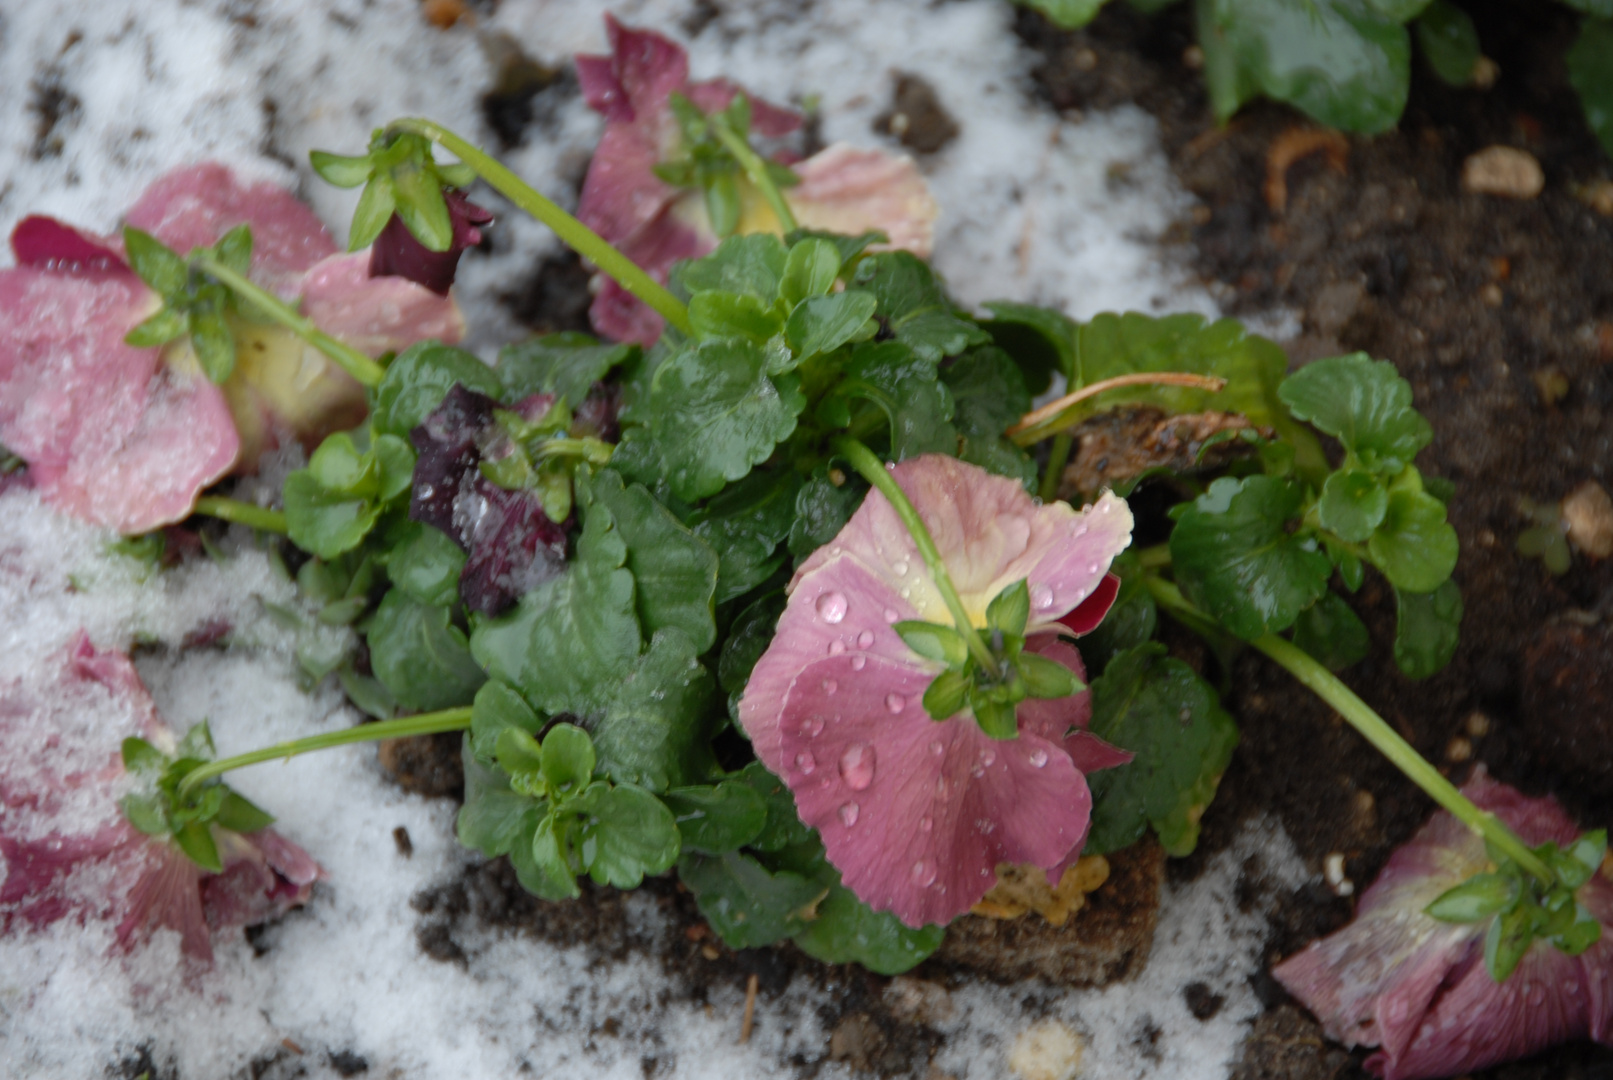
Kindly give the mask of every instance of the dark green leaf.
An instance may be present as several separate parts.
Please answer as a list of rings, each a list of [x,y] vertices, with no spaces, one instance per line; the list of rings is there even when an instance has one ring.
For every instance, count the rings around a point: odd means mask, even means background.
[[[1247,641],[1288,628],[1303,610],[1322,596],[1332,569],[1329,559],[1310,542],[1289,534],[1286,524],[1299,513],[1305,492],[1298,483],[1262,476],[1219,479],[1182,514],[1170,538],[1170,551],[1179,583],[1190,600],[1219,620],[1233,634]]]
[[[203,821],[191,821],[174,832],[173,837],[176,844],[193,863],[205,870],[215,874],[222,873],[223,865],[211,832],[211,826]]]
[[[747,294],[708,291],[695,294],[688,306],[690,321],[698,338],[705,339],[738,338],[761,346],[783,330],[783,318],[772,303]]]
[[[803,912],[826,892],[826,887],[801,875],[785,871],[771,873],[754,858],[734,851],[718,856],[687,854],[679,863],[679,877],[694,895],[703,917],[731,948],[750,948],[768,945],[804,929]]]
[[[776,550],[788,536],[796,517],[795,502],[802,483],[798,474],[790,469],[775,471],[757,469],[710,500],[694,527],[694,534],[714,550],[720,558],[714,602],[719,605],[740,596],[768,579],[782,563],[784,555]]]
[[[1168,853],[1181,857],[1196,847],[1200,817],[1211,801],[1239,737],[1232,717],[1221,707],[1214,690],[1182,662],[1165,656],[1165,647],[1150,642],[1115,657],[1100,677],[1092,681],[1093,716],[1090,731],[1137,756],[1131,763],[1088,776],[1095,804],[1086,851],[1103,854],[1126,846],[1141,837],[1146,826],[1152,825]]]
[[[1025,452],[1004,437],[1004,432],[1030,410],[1032,401],[1023,374],[1008,354],[995,347],[974,348],[956,359],[941,375],[954,400],[953,425],[962,441],[958,455],[962,460],[1033,487],[1037,476],[1035,463]]]
[[[657,874],[669,869],[678,858],[680,847],[679,829],[671,812],[652,794],[636,786],[593,783],[567,809],[583,815],[578,845],[581,862],[595,882],[623,889],[637,888],[646,874]]]
[[[185,292],[189,279],[189,271],[185,260],[149,233],[130,226],[125,226],[123,232],[126,259],[137,276],[163,298],[175,297]]]
[[[514,689],[499,681],[494,680],[486,682],[477,693],[473,701],[472,722],[466,747],[468,752],[476,761],[489,766],[494,762],[498,738],[505,729],[516,729],[535,737],[541,729],[542,721]]]
[[[1573,9],[1601,20],[1613,19],[1613,0],[1561,0],[1565,5]]]
[[[1431,593],[1412,593],[1396,589],[1398,610],[1394,654],[1401,672],[1414,679],[1427,678],[1445,667],[1453,656],[1458,643],[1463,604],[1460,592],[1454,581],[1447,580]]]
[[[1368,539],[1384,519],[1389,501],[1388,491],[1377,476],[1363,469],[1347,469],[1332,473],[1327,479],[1317,506],[1320,525],[1348,543],[1360,543]]]
[[[1115,601],[1096,630],[1080,640],[1079,649],[1089,672],[1102,672],[1115,655],[1147,642],[1153,638],[1158,619],[1156,603],[1146,587],[1140,570],[1133,559],[1123,556],[1110,568],[1120,576],[1121,582]]]
[[[364,498],[375,494],[379,489],[379,469],[374,457],[360,452],[349,432],[337,432],[327,437],[315,451],[310,459],[307,471],[320,486],[331,494]]]
[[[234,791],[226,790],[217,813],[213,820],[221,827],[238,833],[249,834],[267,828],[275,822],[274,817]]]
[[[1344,600],[1335,593],[1327,591],[1317,603],[1300,614],[1294,626],[1294,644],[1333,671],[1340,671],[1358,662],[1366,656],[1370,647],[1370,635],[1364,624]]]
[[[768,353],[759,346],[739,340],[709,341],[675,354],[657,371],[650,406],[656,417],[654,428],[673,492],[688,502],[717,493],[727,482],[740,479],[773,454],[774,447],[795,432],[796,418],[807,403],[793,377],[777,381],[767,376]]]
[[[451,605],[458,597],[459,578],[466,559],[465,553],[454,541],[435,528],[416,522],[406,522],[399,530],[393,545],[386,555],[386,567],[389,578],[397,588],[421,603],[432,605]]]
[[[569,331],[533,338],[518,344],[507,346],[500,351],[496,374],[507,390],[507,400],[516,401],[535,393],[547,393],[563,399],[574,408],[584,400],[595,383],[601,381],[613,370],[629,361],[639,351],[636,345],[603,343],[590,335]]]
[[[1476,65],[1481,56],[1479,39],[1473,21],[1464,11],[1449,0],[1434,0],[1423,11],[1416,24],[1417,39],[1425,61],[1440,79],[1453,86],[1466,86],[1472,83]]]
[[[510,788],[507,776],[492,767],[491,757],[484,763],[471,756],[468,742],[463,756],[465,773],[465,801],[457,816],[457,836],[462,845],[491,857],[510,853],[521,847],[530,848],[534,830],[544,814],[546,806]]]
[[[767,805],[751,785],[739,780],[726,780],[714,786],[687,786],[669,790],[662,797],[677,821],[684,851],[719,854],[735,850],[755,839],[767,823]]]
[[[366,185],[356,206],[350,228],[349,251],[355,252],[372,245],[393,215],[396,208],[396,196],[391,175],[377,174],[372,177]]]
[[[537,739],[519,728],[509,727],[499,733],[494,749],[494,758],[498,767],[508,775],[528,783],[534,778],[541,776],[543,764],[542,749]]]
[[[849,342],[866,339],[869,335],[868,323],[875,311],[876,301],[870,293],[854,290],[823,296],[813,296],[798,305],[790,315],[785,331],[787,340],[797,356],[803,360],[818,354],[829,352]]]
[[[785,606],[785,598],[782,592],[774,590],[746,607],[735,619],[724,642],[718,666],[718,678],[722,689],[732,695],[742,692],[756,663],[771,642],[779,618]]]
[[[362,499],[352,498],[326,490],[306,469],[293,472],[286,479],[283,492],[289,536],[297,546],[323,559],[333,559],[357,546],[373,528],[378,520],[379,510]]]
[[[1422,491],[1401,489],[1390,492],[1384,520],[1368,541],[1368,551],[1373,562],[1397,588],[1412,592],[1431,592],[1450,577],[1458,558],[1458,541],[1454,528],[1447,523],[1445,505]]]
[[[867,256],[858,264],[853,277],[853,286],[873,293],[877,301],[877,314],[897,340],[931,363],[960,353],[970,346],[989,343],[990,337],[972,322],[957,316],[932,270],[920,259],[906,251],[892,251]]]
[[[401,438],[388,434],[382,434],[375,438],[372,449],[379,471],[377,498],[381,506],[395,505],[411,491],[415,455],[411,446]]]
[[[938,379],[935,363],[899,341],[857,346],[845,368],[845,377],[835,391],[848,398],[870,400],[884,413],[890,425],[891,456],[899,461],[933,452],[955,454],[958,447],[957,433],[950,422],[954,407],[949,390]]]
[[[772,853],[805,844],[814,839],[815,835],[812,829],[799,820],[792,795],[783,782],[772,774],[759,762],[752,762],[738,774],[737,779],[749,785],[762,799],[767,811],[767,820],[760,834],[748,845],[759,852]]]
[[[1005,301],[991,301],[984,305],[993,315],[993,319],[984,325],[995,343],[1008,354],[1023,373],[1027,388],[1032,394],[1044,392],[1049,387],[1051,374],[1056,371],[1069,377],[1077,373],[1076,348],[1078,325],[1062,313],[1045,308]]]
[[[595,770],[596,756],[592,742],[586,731],[574,725],[562,723],[552,726],[544,736],[541,746],[542,755],[541,768],[543,776],[555,796],[581,790],[589,784]]]
[[[375,391],[371,420],[372,429],[378,434],[388,434],[407,439],[411,430],[423,422],[426,416],[437,408],[453,384],[460,383],[470,389],[497,398],[503,394],[503,387],[497,374],[473,354],[431,340],[413,345],[392,361]]]
[[[826,296],[832,289],[842,266],[842,258],[835,244],[829,240],[808,237],[795,242],[789,249],[779,291],[781,298],[788,304],[795,305],[808,298]]]
[[[964,672],[949,669],[936,676],[924,693],[922,701],[928,715],[936,721],[949,719],[963,710],[968,703],[972,683]]]
[[[796,500],[794,521],[789,536],[789,550],[799,561],[836,536],[861,504],[868,489],[866,483],[856,477],[846,477],[837,485],[827,471],[820,468],[801,488]]]
[[[842,273],[871,245],[888,243],[888,235],[878,231],[868,231],[856,236],[845,235],[809,229],[798,229],[788,234],[785,239],[788,245],[798,245],[808,240],[817,239],[826,241],[834,245],[840,258]]]
[[[1204,52],[1205,77],[1215,117],[1224,123],[1244,102],[1259,94],[1289,103],[1328,126],[1369,135],[1393,128],[1406,104],[1410,74],[1409,34],[1400,23],[1377,12],[1361,0],[1195,0],[1199,43]]]
[[[793,939],[804,952],[823,962],[834,964],[855,962],[880,975],[896,975],[911,969],[939,948],[945,934],[945,927],[930,925],[915,929],[907,926],[889,912],[875,912],[837,882],[816,908],[816,915]]]
[[[1608,154],[1613,155],[1613,20],[1613,3],[1608,0],[1578,0],[1598,18],[1586,19],[1578,37],[1566,56],[1569,81],[1578,92],[1588,125]]]
[[[598,689],[611,697],[590,728],[601,767],[614,781],[638,784],[655,792],[704,780],[711,768],[709,707],[713,691],[712,675],[696,660],[697,651],[686,635],[675,628],[659,630],[635,670]]]
[[[761,233],[727,238],[709,255],[674,267],[673,279],[692,295],[707,291],[750,294],[769,305],[776,299],[787,262],[787,253],[782,241],[770,234]]]
[[[1285,379],[1278,392],[1293,414],[1336,438],[1369,468],[1390,475],[1400,472],[1433,439],[1430,424],[1413,408],[1411,387],[1390,362],[1373,361],[1366,353],[1355,354],[1315,361]]]
[[[968,660],[968,646],[955,627],[915,620],[904,620],[895,623],[892,627],[912,650],[922,657],[943,663],[950,668],[960,667]]]
[[[463,631],[453,624],[448,607],[424,605],[399,589],[386,593],[369,627],[367,636],[374,673],[403,708],[418,711],[433,711],[470,703],[486,678],[472,655]]]
[[[1107,0],[1018,0],[1025,6],[1041,12],[1056,25],[1065,30],[1079,29],[1089,24]]]

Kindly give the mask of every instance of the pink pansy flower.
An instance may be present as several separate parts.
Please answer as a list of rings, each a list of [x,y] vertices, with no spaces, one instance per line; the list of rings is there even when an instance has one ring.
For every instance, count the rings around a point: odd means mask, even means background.
[[[117,802],[131,787],[118,750],[124,737],[139,736],[170,753],[176,743],[126,654],[97,649],[82,635],[49,685],[0,685],[0,759],[7,763],[0,777],[0,933],[70,918],[109,923],[120,946],[130,947],[162,928],[179,933],[183,954],[205,962],[212,960],[211,934],[272,919],[305,902],[323,871],[305,851],[270,829],[243,835],[214,826],[213,834],[225,870],[217,875],[201,870],[170,841],[143,835],[125,820]]]
[[[187,517],[199,492],[232,471],[252,471],[261,453],[288,435],[309,443],[363,418],[364,388],[287,330],[250,321],[236,321],[238,367],[222,388],[206,380],[186,340],[161,348],[134,348],[123,335],[156,310],[160,299],[128,269],[119,239],[99,238],[48,218],[32,217],[20,222],[10,239],[17,266],[0,272],[0,442],[27,461],[33,481],[51,504],[76,516],[132,535]],[[373,356],[427,338],[458,340],[464,323],[454,302],[402,277],[370,277],[368,251],[342,255],[313,212],[272,182],[245,182],[223,165],[206,164],[173,171],[152,185],[126,215],[127,220],[181,253],[213,243],[228,229],[246,222],[253,230],[253,279],[293,303],[324,329]]]
[[[947,922],[975,904],[993,886],[998,863],[1033,863],[1045,869],[1052,883],[1081,852],[1092,802],[1083,773],[1123,763],[1131,757],[1085,731],[1092,707],[1087,691],[1059,700],[1027,700],[1018,706],[1019,736],[1006,742],[990,739],[967,711],[942,722],[931,720],[920,699],[943,666],[914,654],[891,624],[915,619],[951,625],[951,616],[908,532],[886,499],[874,490],[836,538],[798,568],[772,644],[755,666],[738,710],[759,759],[791,787],[802,820],[817,828],[846,886],[876,910],[890,910],[909,925]],[[950,457],[930,454],[898,465],[891,472],[930,530],[970,619],[983,627],[988,603],[1005,587],[1026,578],[1031,602],[1027,647],[1085,676],[1077,651],[1057,638],[1058,622],[1101,587],[1111,560],[1129,544],[1133,520],[1125,502],[1109,493],[1083,512],[1059,502],[1038,506],[1019,484]]]
[[[1488,920],[1470,924],[1443,923],[1424,913],[1427,906],[1446,891],[1490,867],[1482,839],[1448,812],[1440,811],[1404,846],[1396,851],[1361,901],[1354,922],[1276,966],[1272,974],[1322,1021],[1328,1035],[1350,1046],[1376,1047],[1367,1069],[1390,1080],[1453,1076],[1529,1055],[1550,1045],[1587,1036],[1605,1044],[1613,1043],[1613,942],[1606,937],[1577,957],[1569,957],[1544,940],[1535,943],[1505,983],[1496,984],[1482,959]],[[1495,814],[1532,846],[1552,840],[1566,848],[1581,832],[1554,799],[1533,799],[1489,778],[1481,767],[1462,790],[1477,806]],[[1599,872],[1577,893],[1578,901],[1605,926],[1613,919],[1613,885]]]
[[[682,93],[708,114],[725,108],[740,89],[725,79],[689,83],[687,54],[679,45],[656,33],[626,28],[607,15],[611,56],[577,56],[576,69],[585,98],[608,122],[580,193],[578,217],[663,283],[675,261],[707,254],[718,244],[699,193],[669,186],[653,174],[653,167],[677,155],[681,134],[668,102],[673,93]],[[801,227],[850,234],[879,229],[887,234],[892,245],[928,257],[938,208],[915,164],[909,157],[837,144],[792,165],[802,182],[784,193]],[[653,344],[663,328],[660,317],[609,279],[603,279],[589,314],[597,331],[616,340]],[[765,137],[784,136],[800,127],[800,116],[752,97],[752,132]],[[737,232],[782,232],[779,222],[760,195],[744,183],[744,206]]]

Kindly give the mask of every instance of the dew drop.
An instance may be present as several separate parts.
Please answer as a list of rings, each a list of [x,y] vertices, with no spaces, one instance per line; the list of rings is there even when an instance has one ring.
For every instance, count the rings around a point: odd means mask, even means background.
[[[1035,768],[1044,768],[1050,758],[1045,750],[1039,748],[1032,751],[1028,759],[1031,766]]]
[[[1089,563],[1088,572],[1092,574],[1097,574],[1101,569],[1101,564],[1097,562]],[[839,620],[830,620],[834,622]]]
[[[904,695],[896,692],[892,692],[886,695],[885,702],[886,706],[889,712],[893,714],[899,714],[906,708],[907,700]]]
[[[799,771],[804,775],[810,775],[815,769],[817,764],[813,755],[808,750],[797,754],[795,758],[795,764]]]
[[[934,882],[937,872],[936,866],[928,860],[921,859],[914,864],[912,872],[913,880],[921,887],[927,887]]]
[[[848,747],[841,757],[839,765],[840,774],[848,787],[855,791],[861,791],[869,787],[873,780],[875,772],[875,751],[871,745],[864,743],[855,743]]]
[[[856,802],[848,802],[839,808],[838,815],[843,825],[849,828],[855,825],[859,817],[860,809]]]
[[[943,744],[938,740],[933,740],[929,745],[929,750],[932,755],[938,756],[943,753]]]
[[[892,569],[897,576],[904,576],[909,572],[910,566],[908,562],[904,559],[899,559],[893,564]]]
[[[1112,508],[1112,502],[1105,500],[1098,507],[1099,513],[1108,514]]]
[[[857,636],[857,644],[859,648],[866,649],[870,647],[874,641],[874,633],[870,630],[864,630]]]
[[[1039,610],[1045,610],[1052,607],[1054,602],[1054,594],[1052,588],[1044,584],[1039,584],[1030,589],[1030,597],[1033,607]]]
[[[840,623],[846,616],[849,604],[845,595],[837,590],[822,594],[816,601],[816,611],[823,621],[831,625]]]
[[[808,738],[815,738],[821,733],[824,727],[824,722],[822,718],[814,716],[809,718],[802,723],[800,731],[802,735]]]
[[[994,764],[997,759],[995,750],[988,747],[980,753],[980,764],[984,767],[989,767]]]
[[[835,656],[842,654],[846,651],[846,644],[841,640],[836,638],[828,645],[828,655]]]
[[[1076,537],[1084,536],[1088,531],[1088,526],[1083,524],[1079,526],[1074,530],[1073,535]]]
[[[422,486],[419,490],[418,495],[421,501],[430,500],[435,495],[434,487],[428,484]]]
[[[863,670],[867,662],[867,658],[860,654],[852,657],[850,661],[851,668],[855,671],[859,671]]]
[[[927,833],[932,831],[934,826],[933,820],[930,816],[926,815],[920,818],[919,826],[922,831]]]
[[[911,599],[911,594],[912,592],[911,587],[905,586],[900,591],[901,597],[905,600]]]
[[[822,689],[826,695],[832,695],[836,693],[838,689],[838,684],[836,680],[832,678],[827,678],[822,681]]]
[[[887,607],[884,611],[884,617],[887,623],[892,624],[900,619],[900,615],[895,609]]]

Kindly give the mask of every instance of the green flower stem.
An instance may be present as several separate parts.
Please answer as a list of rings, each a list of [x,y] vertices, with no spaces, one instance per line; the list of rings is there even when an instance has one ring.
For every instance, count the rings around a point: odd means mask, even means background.
[[[1068,462],[1073,443],[1072,436],[1067,432],[1061,432],[1055,438],[1050,450],[1049,460],[1040,485],[1039,494],[1044,503],[1051,502],[1057,499],[1060,482]]]
[[[670,324],[686,335],[694,335],[685,305],[647,273],[587,226],[530,186],[498,161],[455,133],[432,121],[421,118],[406,118],[391,122],[389,130],[420,135],[442,146],[471,168],[492,187],[556,233],[562,241],[663,317]]]
[[[1518,863],[1524,869],[1548,885],[1555,884],[1555,875],[1527,844],[1493,814],[1479,809],[1372,709],[1322,664],[1293,644],[1270,633],[1250,643],[1281,666],[1333,708],[1433,800]],[[1143,580],[1158,603],[1187,623],[1210,620],[1191,604],[1175,585],[1149,573]]]
[[[1168,543],[1162,543],[1148,548],[1139,549],[1135,552],[1139,565],[1145,569],[1156,569],[1171,565],[1172,560]]]
[[[719,120],[712,126],[719,139],[740,163],[750,181],[762,194],[774,212],[785,234],[797,230],[798,224],[782,193],[768,172],[766,164],[747,142],[728,126],[726,122]]]
[[[207,496],[198,499],[193,509],[194,513],[245,525],[263,531],[286,535],[289,529],[283,512],[221,496]]]
[[[243,754],[206,763],[187,774],[179,786],[178,795],[184,797],[205,781],[235,769],[272,760],[287,759],[307,752],[363,742],[464,730],[471,726],[472,707],[462,706],[437,712],[421,714],[382,722],[363,724],[339,731],[326,733],[262,748]]]
[[[932,536],[916,509],[877,456],[862,443],[845,436],[837,436],[830,442],[834,451],[845,459],[887,499],[911,535],[955,621],[957,629],[964,638],[971,652],[987,672],[998,671],[997,661],[972,623],[948,574]]]
[[[289,329],[328,357],[364,386],[371,387],[378,385],[384,374],[384,369],[368,356],[324,332],[309,319],[298,313],[283,301],[221,263],[211,255],[203,253],[192,258],[193,265],[224,284],[261,313]]]

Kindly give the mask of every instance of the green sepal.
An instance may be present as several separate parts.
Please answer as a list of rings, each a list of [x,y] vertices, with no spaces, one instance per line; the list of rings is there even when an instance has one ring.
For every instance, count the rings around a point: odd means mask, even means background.
[[[189,321],[184,314],[165,305],[155,313],[134,327],[124,338],[125,343],[138,348],[160,347],[186,334],[189,329]]]
[[[969,702],[972,680],[963,672],[950,669],[939,674],[931,683],[924,693],[922,701],[927,713],[933,720],[940,721],[950,719],[964,709]]]
[[[1503,984],[1516,968],[1534,941],[1536,908],[1530,904],[1521,904],[1495,918],[1486,935],[1484,945],[1484,958],[1486,967],[1495,982]]]
[[[1006,635],[1022,637],[1028,621],[1030,607],[1028,583],[1027,579],[1020,579],[1001,590],[988,604],[986,614],[988,628],[1000,631]]]
[[[344,188],[353,188],[365,183],[371,174],[373,168],[370,156],[346,156],[313,149],[309,154],[310,164],[317,175],[335,187]]]
[[[254,833],[271,826],[275,820],[273,816],[234,791],[226,789],[214,820],[220,827],[242,834]]]
[[[173,834],[173,841],[187,857],[198,866],[212,873],[223,873],[223,864],[211,832],[211,826],[203,821],[191,821],[180,827]]]
[[[921,657],[943,663],[949,668],[960,668],[967,662],[969,655],[968,646],[963,637],[954,627],[916,620],[901,620],[891,626],[909,647]]]
[[[1523,884],[1516,875],[1496,873],[1480,873],[1443,893],[1425,908],[1427,914],[1437,920],[1453,923],[1473,923],[1511,909],[1523,896]]]
[[[131,225],[123,228],[125,256],[135,274],[165,300],[185,292],[189,284],[189,267],[185,260],[152,235]]]
[[[1007,740],[1016,738],[1018,733],[1015,703],[1002,700],[976,686],[969,689],[968,704],[978,725],[987,736],[995,740]],[[930,689],[926,691],[926,701],[936,686],[933,682]]]
[[[1034,653],[1024,652],[1017,658],[1016,666],[1025,683],[1028,697],[1039,699],[1061,699],[1076,693],[1086,687],[1069,668],[1057,662]]]

